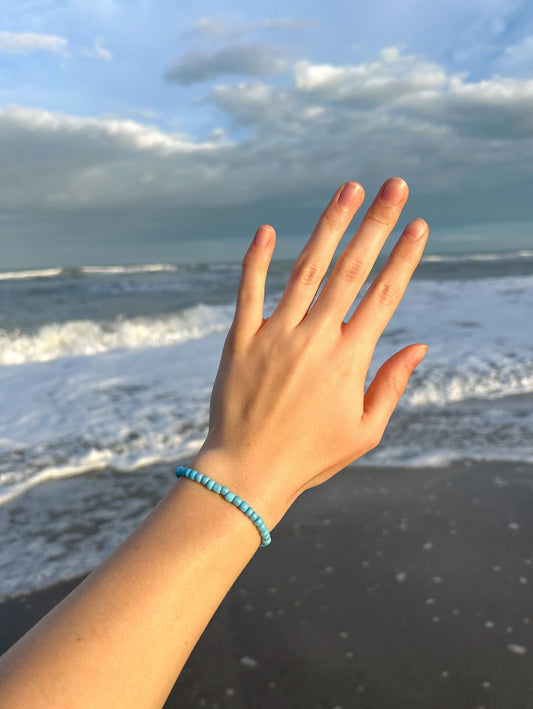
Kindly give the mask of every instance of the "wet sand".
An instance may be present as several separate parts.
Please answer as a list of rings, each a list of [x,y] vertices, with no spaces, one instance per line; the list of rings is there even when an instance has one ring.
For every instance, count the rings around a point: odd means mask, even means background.
[[[272,533],[272,546],[259,550],[226,597],[191,656],[165,706],[249,709],[424,709],[533,708],[533,466],[513,463],[481,463],[430,469],[374,469],[353,465],[324,485],[304,493]],[[6,600],[0,604],[0,652],[6,649],[77,584],[79,579]]]

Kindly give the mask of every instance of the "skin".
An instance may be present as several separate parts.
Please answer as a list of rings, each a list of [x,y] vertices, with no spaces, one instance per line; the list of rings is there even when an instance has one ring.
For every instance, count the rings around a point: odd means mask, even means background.
[[[412,372],[428,350],[422,343],[406,346],[383,364],[365,393],[364,384],[376,343],[392,316],[423,253],[428,234],[427,222],[417,218],[407,225],[386,263],[347,322],[345,318],[408,198],[407,184],[398,177],[385,182],[315,300],[338,243],[365,197],[362,186],[352,181],[338,188],[297,260],[279,304],[268,319],[263,318],[265,280],[277,237],[272,226],[262,225],[243,259],[234,320],[226,338],[211,399],[209,433],[199,453],[188,466],[212,477],[251,504],[272,531],[298,496],[307,489],[321,484],[378,444]],[[260,536],[247,516],[194,481],[180,479],[134,532],[66,598],[0,658],[0,707],[161,707],[202,632],[226,594],[259,547]],[[272,547],[260,553],[275,553],[275,534]]]

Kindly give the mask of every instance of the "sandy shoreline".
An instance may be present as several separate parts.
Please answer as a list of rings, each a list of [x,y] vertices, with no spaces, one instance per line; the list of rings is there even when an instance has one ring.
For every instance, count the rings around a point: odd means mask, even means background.
[[[513,463],[478,463],[427,469],[349,467],[326,485],[303,494],[272,533],[272,546],[259,550],[225,599],[190,658],[166,706],[252,709],[417,708],[533,707],[533,465]],[[75,586],[79,579],[6,600],[0,604],[0,648],[2,652]]]

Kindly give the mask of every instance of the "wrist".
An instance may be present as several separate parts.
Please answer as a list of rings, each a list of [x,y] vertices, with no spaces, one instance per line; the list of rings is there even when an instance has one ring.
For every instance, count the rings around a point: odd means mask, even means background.
[[[199,452],[187,466],[210,477],[218,483],[225,486],[249,504],[263,519],[270,531],[274,528],[284,515],[292,503],[292,500],[287,500],[268,485],[268,471],[261,471],[235,460],[222,451],[212,449]]]

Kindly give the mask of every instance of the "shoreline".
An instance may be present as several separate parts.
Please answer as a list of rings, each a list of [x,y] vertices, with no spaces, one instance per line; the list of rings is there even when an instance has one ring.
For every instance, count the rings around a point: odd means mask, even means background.
[[[533,706],[533,464],[492,463],[452,464],[441,468],[379,468],[353,464],[323,485],[303,493],[272,532],[272,546],[259,550],[227,595],[199,641],[165,706],[192,706],[278,709],[321,708],[423,709]],[[84,575],[39,590],[0,600],[0,653],[4,651],[80,582]],[[126,494],[126,480],[118,493]]]

